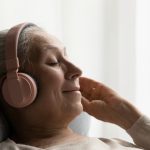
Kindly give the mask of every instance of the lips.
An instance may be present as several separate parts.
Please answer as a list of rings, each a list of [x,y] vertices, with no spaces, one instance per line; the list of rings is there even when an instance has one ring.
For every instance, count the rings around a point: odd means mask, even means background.
[[[75,88],[71,88],[63,90],[64,93],[71,92],[80,91],[80,88],[78,87],[73,87]]]

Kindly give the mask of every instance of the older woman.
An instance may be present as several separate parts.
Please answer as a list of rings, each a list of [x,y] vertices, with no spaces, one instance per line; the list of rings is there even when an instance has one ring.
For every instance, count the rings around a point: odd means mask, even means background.
[[[0,143],[0,149],[3,150],[34,150],[38,149],[57,150],[87,150],[128,149],[150,149],[149,138],[150,140],[150,120],[144,116],[133,106],[128,102],[119,96],[111,89],[102,84],[91,79],[80,77],[82,73],[80,69],[70,62],[67,56],[65,47],[57,38],[47,33],[42,29],[36,25],[27,23],[13,27],[11,30],[0,31],[0,53],[1,51],[0,62],[1,90],[1,108],[9,124],[10,132],[8,139]],[[116,124],[125,129],[131,136],[135,142],[136,145],[121,140],[109,139],[99,139],[82,136],[72,131],[68,126],[71,121],[83,111],[83,110],[98,119]],[[12,51],[16,51],[19,61],[19,63],[16,58]],[[30,91],[27,89],[28,83]],[[13,56],[11,59],[8,55]]]

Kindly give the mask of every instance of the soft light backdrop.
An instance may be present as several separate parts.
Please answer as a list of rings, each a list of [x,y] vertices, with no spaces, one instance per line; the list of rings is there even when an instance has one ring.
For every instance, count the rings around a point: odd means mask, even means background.
[[[0,30],[11,27],[13,25],[22,22],[33,22],[46,29],[49,33],[53,34],[63,41],[66,47],[71,60],[77,65],[81,67],[85,75],[105,83],[116,90],[140,109],[144,113],[150,116],[150,91],[150,53],[149,51],[150,47],[149,42],[150,44],[150,20],[149,16],[150,12],[150,0],[73,0],[0,0]],[[82,134],[86,134],[90,136],[107,137],[119,137],[127,140],[131,138],[121,129],[119,127],[98,121],[93,118],[86,115],[87,114],[82,114],[76,121],[75,127],[82,131]],[[78,121],[83,121],[83,126],[79,126]]]

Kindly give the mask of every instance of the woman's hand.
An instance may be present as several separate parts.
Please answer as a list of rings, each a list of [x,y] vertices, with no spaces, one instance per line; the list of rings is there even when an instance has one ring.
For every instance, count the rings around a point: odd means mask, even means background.
[[[82,102],[84,111],[85,111],[96,118],[103,121],[112,123],[116,124],[125,129],[126,129],[130,128],[141,115],[141,113],[131,104],[127,101],[121,97],[114,91],[108,87],[103,84],[99,82],[94,81],[94,80],[83,77],[81,77],[80,80],[80,89],[83,97],[82,98]]]

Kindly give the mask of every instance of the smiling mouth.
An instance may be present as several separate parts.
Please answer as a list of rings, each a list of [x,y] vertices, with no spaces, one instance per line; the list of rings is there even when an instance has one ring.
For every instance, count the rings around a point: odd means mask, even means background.
[[[63,91],[63,93],[67,93],[74,92],[81,92],[78,90],[72,90],[70,91]]]
[[[76,92],[80,92],[80,88],[73,88],[75,89],[68,90],[64,90],[63,93]]]
[[[81,95],[81,92],[78,90],[71,90],[67,91],[63,91],[63,94],[66,95],[70,95],[74,96],[77,95]]]

